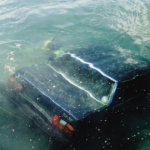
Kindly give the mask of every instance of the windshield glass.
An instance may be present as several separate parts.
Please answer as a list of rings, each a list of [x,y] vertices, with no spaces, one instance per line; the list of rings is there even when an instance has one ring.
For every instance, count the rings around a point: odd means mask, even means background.
[[[61,57],[52,62],[51,61],[51,66],[65,77],[70,82],[79,88],[85,91],[93,98],[97,101],[103,103],[103,104],[107,104],[109,102],[113,87],[114,83],[114,81],[112,81],[106,77],[96,70],[88,66],[90,65],[83,63],[75,58],[72,57],[68,54],[66,54]]]

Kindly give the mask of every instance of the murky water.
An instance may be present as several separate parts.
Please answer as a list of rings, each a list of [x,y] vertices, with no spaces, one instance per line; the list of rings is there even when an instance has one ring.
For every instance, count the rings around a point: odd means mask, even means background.
[[[25,66],[29,66],[33,64],[37,64],[44,63],[49,57],[46,52],[42,48],[44,42],[53,38],[61,41],[63,50],[66,51],[72,50],[79,46],[96,45],[107,45],[125,53],[131,53],[133,55],[139,54],[146,59],[150,59],[150,0],[103,0],[99,1],[85,0],[73,0],[69,1],[65,0],[59,0],[55,1],[47,0],[32,0],[28,1],[24,0],[1,0],[0,5],[0,72],[1,76],[0,83],[2,85],[6,83],[9,76],[15,71]],[[74,149],[107,149],[118,150],[122,149],[127,150],[146,150],[150,149],[150,120],[149,116],[150,112],[149,107],[149,102],[150,98],[148,94],[143,100],[147,103],[137,105],[130,108],[124,113],[116,113],[113,122],[109,123],[108,128],[101,134],[97,133],[88,139],[85,139],[86,142],[81,145],[76,145]],[[43,132],[38,126],[32,124],[29,119],[15,111],[14,105],[10,104],[8,100],[2,92],[0,95],[0,150],[27,150],[34,149],[39,150],[58,149],[57,145],[51,142],[48,135]],[[73,149],[72,147],[68,147],[68,149]]]

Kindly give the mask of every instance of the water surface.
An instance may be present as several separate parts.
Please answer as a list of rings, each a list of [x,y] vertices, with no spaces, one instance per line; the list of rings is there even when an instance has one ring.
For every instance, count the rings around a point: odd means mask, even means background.
[[[85,0],[80,1],[76,0],[66,1],[68,0],[42,0],[32,0],[28,1],[24,0],[2,0],[0,4],[0,71],[1,75],[0,84],[2,85],[6,83],[9,76],[16,70],[25,66],[29,66],[33,64],[37,64],[44,63],[48,58],[47,53],[41,48],[46,40],[50,40],[53,38],[60,40],[62,42],[64,51],[68,51],[80,47],[90,45],[106,45],[123,53],[130,57],[130,55],[140,55],[148,60],[150,59],[150,0],[103,0],[99,1]],[[106,131],[99,135],[97,126],[97,133],[88,139],[84,140],[89,142],[80,145],[76,145],[75,149],[109,149],[116,150],[125,149],[147,150],[150,146],[150,139],[149,102],[149,95],[142,100],[147,102],[147,105],[143,104],[143,105],[134,106],[124,113],[117,115]],[[22,115],[18,114],[3,94],[1,92],[0,99],[0,115],[1,119],[0,124],[0,134],[1,138],[0,143],[0,149],[7,150],[20,150],[33,149],[40,150],[57,149],[57,145],[51,142],[48,135],[45,134],[39,127],[35,126],[26,118],[22,118]],[[68,149],[73,149],[72,147],[68,147]]]

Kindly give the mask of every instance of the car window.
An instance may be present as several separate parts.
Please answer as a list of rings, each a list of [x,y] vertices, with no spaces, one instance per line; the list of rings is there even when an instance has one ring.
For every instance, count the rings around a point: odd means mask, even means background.
[[[111,95],[114,84],[114,81],[112,81],[98,72],[98,71],[92,68],[87,64],[85,64],[78,60],[74,58],[73,58],[68,54],[66,54],[52,62],[51,63],[50,65],[55,68],[58,72],[62,73],[68,80],[77,86],[81,89],[85,91],[91,95],[96,100],[106,104],[109,102],[110,95]]]

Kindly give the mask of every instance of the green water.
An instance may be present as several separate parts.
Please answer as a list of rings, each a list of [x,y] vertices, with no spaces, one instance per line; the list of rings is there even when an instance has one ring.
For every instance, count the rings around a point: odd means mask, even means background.
[[[4,84],[12,73],[22,67],[34,64],[44,63],[49,57],[41,48],[46,40],[50,40],[53,38],[60,40],[62,42],[64,51],[68,51],[80,47],[90,45],[107,45],[116,49],[121,52],[133,55],[139,54],[145,58],[150,59],[150,0],[102,0],[98,1],[86,0],[73,0],[69,1],[65,0],[29,0],[1,0],[0,5],[0,68],[1,78],[0,83]],[[75,149],[96,150],[102,149],[123,150],[150,150],[150,124],[149,95],[142,100],[148,103],[140,105],[134,106],[120,116],[116,115],[116,118],[102,134],[96,133],[93,137],[89,137],[88,142],[81,145],[76,145]],[[44,133],[39,127],[30,127],[30,121],[26,118],[22,118],[22,115],[18,114],[9,103],[5,96],[1,94],[0,101],[0,106],[6,110],[9,110],[9,113],[0,108],[0,150],[28,150],[33,149],[38,150],[59,149],[55,143],[50,142],[49,136]],[[14,114],[20,118],[18,118],[11,115]],[[68,149],[73,149],[72,147],[68,147]]]

